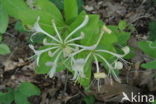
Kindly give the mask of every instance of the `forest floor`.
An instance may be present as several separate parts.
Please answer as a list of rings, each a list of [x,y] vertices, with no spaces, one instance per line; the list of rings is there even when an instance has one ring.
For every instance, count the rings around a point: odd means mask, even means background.
[[[34,67],[34,62],[29,60],[29,57],[33,55],[33,52],[29,49],[28,44],[28,34],[17,32],[14,28],[15,21],[11,19],[7,32],[5,33],[3,42],[7,44],[11,49],[11,54],[4,56],[0,56],[0,90],[8,87],[15,88],[22,82],[26,81],[31,82],[38,86],[41,90],[42,94],[39,96],[30,97],[30,101],[34,104],[85,104],[84,101],[85,96],[89,96],[94,95],[96,99],[94,104],[119,104],[122,96],[122,92],[127,92],[129,95],[131,91],[136,93],[139,92],[146,95],[152,94],[156,96],[156,70],[145,70],[140,68],[140,64],[148,61],[147,56],[140,51],[137,46],[137,41],[142,40],[146,40],[149,34],[148,25],[151,20],[156,20],[156,7],[151,0],[85,0],[85,5],[84,7],[87,12],[95,14],[100,14],[101,18],[106,24],[113,25],[118,24],[120,20],[126,20],[130,24],[131,24],[135,27],[128,44],[132,47],[136,49],[135,54],[136,54],[134,58],[128,61],[133,64],[128,65],[123,69],[120,75],[121,80],[122,78],[122,83],[116,83],[115,81],[112,85],[108,79],[103,80],[106,83],[101,84],[101,91],[99,92],[96,91],[96,85],[91,83],[92,92],[86,94],[81,86],[70,80],[71,75],[65,71],[58,74],[55,78],[51,79],[46,76],[48,75],[39,75],[35,74]],[[127,103],[130,104],[136,104],[134,103]],[[60,75],[62,77],[56,77]]]

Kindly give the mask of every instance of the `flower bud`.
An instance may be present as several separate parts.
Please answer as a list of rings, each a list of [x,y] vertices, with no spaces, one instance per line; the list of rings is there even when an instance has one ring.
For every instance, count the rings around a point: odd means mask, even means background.
[[[109,34],[113,33],[112,32],[109,28],[104,25],[103,28],[104,32],[108,33]]]
[[[114,68],[118,70],[122,69],[123,68],[123,64],[119,61],[116,61],[115,64]]]
[[[103,79],[107,77],[107,75],[103,72],[97,72],[99,73],[94,73],[94,77],[95,79],[99,79],[103,78]]]

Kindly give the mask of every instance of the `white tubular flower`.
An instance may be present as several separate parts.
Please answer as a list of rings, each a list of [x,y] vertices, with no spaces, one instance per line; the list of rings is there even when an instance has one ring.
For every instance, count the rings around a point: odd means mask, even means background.
[[[119,61],[115,61],[114,65],[114,69],[121,70],[123,68],[123,64]]]
[[[113,76],[115,80],[119,82],[120,84],[121,81],[118,77],[114,71],[114,67],[102,56],[98,54],[94,54],[103,60],[108,67],[109,71],[108,75],[109,74],[112,73]]]
[[[74,76],[72,80],[75,80],[79,78],[79,77],[84,78],[85,78],[84,69],[85,63],[86,63],[85,59],[77,59],[72,62],[74,62],[72,66],[72,70],[74,71]]]
[[[70,37],[78,31],[85,26],[86,26],[89,21],[89,17],[90,16],[86,15],[83,22],[75,29],[65,38],[65,42],[67,42]]]
[[[37,57],[36,62],[37,60],[37,67],[39,64],[39,62],[41,54],[42,54],[51,50],[58,48],[59,47],[54,47],[48,48],[41,50],[35,50],[34,46],[33,45],[29,45],[30,48],[34,51],[35,55],[33,55]]]
[[[103,28],[104,32],[108,33],[109,34],[113,33],[112,32],[109,28],[104,25]]]
[[[83,39],[85,35],[82,31],[80,35],[80,36],[72,39],[66,42],[66,43],[73,42],[74,41]]]
[[[47,62],[46,65],[48,66],[52,66],[52,67],[49,72],[48,74],[50,78],[52,78],[56,72],[57,65],[59,58],[60,57],[62,52],[59,52],[54,61],[55,62]]]
[[[54,75],[56,71],[57,65],[55,64],[54,63],[48,74],[51,79]]]
[[[44,38],[43,41],[43,45],[45,45],[49,46],[47,45],[51,46],[60,45],[57,43],[49,43],[47,40],[47,38]]]
[[[35,30],[35,32],[31,37],[31,38],[38,33],[42,33],[47,36],[53,40],[54,40],[60,43],[62,41],[60,41],[56,38],[45,31],[40,27],[39,23],[40,17],[38,17],[36,23],[35,23],[33,28],[32,28],[34,32]]]
[[[60,41],[63,42],[62,38],[61,37],[60,33],[59,33],[54,20],[52,20],[52,24],[57,35]]]

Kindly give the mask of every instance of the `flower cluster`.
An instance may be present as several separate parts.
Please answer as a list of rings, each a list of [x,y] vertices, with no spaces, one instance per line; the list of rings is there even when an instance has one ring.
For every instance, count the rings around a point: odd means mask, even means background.
[[[119,79],[114,71],[114,69],[121,69],[123,68],[123,64],[118,60],[125,60],[122,58],[130,52],[129,47],[123,47],[122,50],[125,53],[123,54],[119,54],[112,52],[108,50],[103,49],[99,49],[97,48],[105,32],[106,33],[111,34],[112,31],[108,28],[105,26],[103,26],[103,27],[96,43],[90,46],[85,46],[80,44],[76,44],[75,40],[76,41],[83,39],[85,35],[83,32],[80,32],[80,34],[78,37],[74,37],[73,39],[73,35],[79,31],[87,25],[89,21],[89,17],[87,14],[84,18],[84,19],[81,24],[77,27],[64,38],[63,38],[58,30],[58,29],[54,20],[52,20],[52,26],[55,31],[56,35],[52,35],[43,30],[40,26],[39,23],[40,18],[38,17],[37,21],[34,25],[33,30],[34,31],[36,32],[31,36],[34,36],[38,34],[36,33],[42,33],[48,37],[43,40],[43,45],[47,46],[49,47],[41,50],[35,50],[34,46],[33,45],[29,45],[32,50],[34,51],[36,58],[36,63],[39,67],[39,64],[40,58],[42,54],[47,52],[50,57],[54,58],[54,61],[50,62],[46,62],[47,67],[48,66],[51,66],[51,68],[48,74],[51,79],[54,75],[58,66],[58,62],[62,55],[66,60],[70,60],[71,66],[71,68],[74,73],[73,81],[74,80],[78,80],[78,78],[86,78],[84,71],[85,66],[90,58],[92,57],[94,59],[96,66],[96,73],[94,73],[94,77],[97,79],[104,78],[107,76],[104,73],[100,72],[100,69],[98,61],[99,59],[103,61],[107,66],[109,70],[108,75],[113,75],[114,79],[120,82],[120,79]],[[105,53],[106,53],[116,57],[116,59],[113,63],[109,63],[107,59],[103,56],[100,54]],[[84,51],[86,51],[89,53],[83,58],[76,58],[75,56]]]

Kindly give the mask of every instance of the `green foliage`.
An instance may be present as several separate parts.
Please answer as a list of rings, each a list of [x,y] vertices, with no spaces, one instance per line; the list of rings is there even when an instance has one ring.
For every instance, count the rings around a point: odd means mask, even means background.
[[[146,54],[153,58],[156,58],[156,54],[155,51],[156,53],[156,48],[150,46],[155,46],[156,44],[156,42],[148,41],[140,41],[138,44],[140,49]]]
[[[151,41],[152,39],[152,41],[156,40],[156,21],[152,21],[154,22],[150,22],[149,25],[150,37],[149,37]]]
[[[153,103],[152,101],[152,104],[156,104],[156,99]]]
[[[19,21],[17,23],[16,21],[15,28],[16,30],[20,32],[26,32],[26,30],[22,23]]]
[[[35,52],[34,58],[36,58],[36,72],[40,74],[48,74],[51,79],[57,71],[58,72],[66,69],[74,74],[73,80],[78,81],[82,86],[87,87],[89,86],[91,80],[91,76],[93,72],[92,69],[92,65],[95,61],[96,65],[96,73],[98,74],[102,72],[99,68],[98,62],[102,62],[107,70],[107,74],[112,75],[115,80],[120,81],[116,73],[116,69],[122,69],[122,64],[119,59],[125,60],[123,58],[129,53],[129,49],[126,45],[131,33],[123,31],[126,29],[127,25],[126,21],[122,21],[116,26],[107,26],[100,20],[99,15],[93,14],[88,14],[83,11],[79,13],[79,5],[82,5],[84,3],[82,1],[72,0],[64,0],[64,6],[62,11],[60,12],[57,6],[59,7],[58,3],[53,1],[51,2],[48,0],[37,0],[33,3],[27,3],[23,0],[2,0],[2,4],[9,15],[21,21],[23,25],[19,24],[16,25],[17,30],[22,31],[21,27],[24,26],[28,29],[32,29],[34,33],[31,38],[35,43],[40,40],[42,41],[43,45],[37,51],[32,44],[28,46]],[[18,92],[17,94],[17,98],[20,97]],[[40,34],[45,35],[42,38]],[[27,98],[20,98],[24,100]],[[122,48],[114,47],[118,46]],[[61,0],[57,2],[62,2]]]
[[[145,64],[140,65],[144,68],[149,69],[156,69],[156,60],[149,62]]]
[[[86,96],[82,99],[84,100],[86,104],[94,104],[95,102],[95,97],[93,96]]]
[[[24,82],[20,84],[20,86],[15,89],[8,89],[8,93],[7,91],[6,93],[0,92],[0,103],[3,104],[11,104],[14,100],[16,104],[29,104],[31,103],[27,100],[28,98],[28,97],[36,95],[40,95],[40,91],[38,87],[37,87],[31,83],[27,82]]]
[[[67,23],[71,21],[77,17],[78,15],[78,10],[77,1],[75,0],[64,0],[64,11],[65,19]]]
[[[51,1],[62,11],[64,7],[64,0],[49,0]]]
[[[156,59],[155,61],[156,57],[156,52],[155,54],[156,50],[156,46],[155,48],[156,44],[156,42],[148,41],[140,41],[138,44],[140,49],[146,54],[153,59],[155,60],[141,65],[143,68],[150,69],[156,69]]]
[[[10,51],[9,47],[5,44],[0,44],[0,55],[5,55],[10,53]]]
[[[121,31],[123,31],[127,26],[127,25],[126,21],[120,21],[118,26]]]
[[[1,4],[0,2],[0,34],[6,33],[5,32],[7,28],[9,19],[8,20],[8,15],[5,10],[4,10],[2,5]]]

